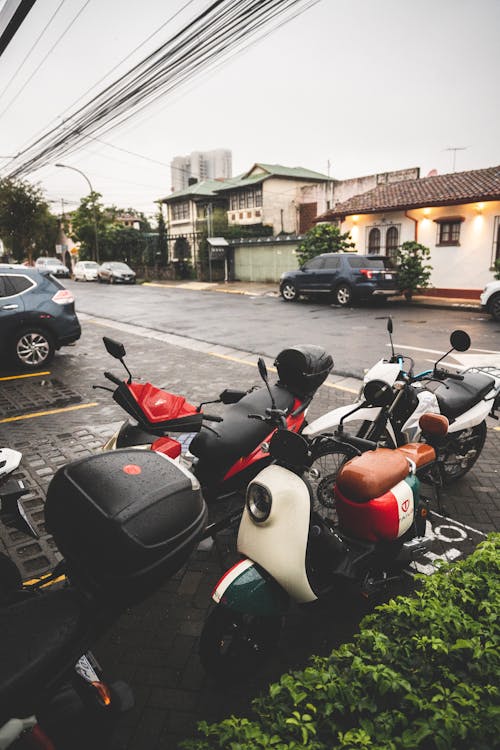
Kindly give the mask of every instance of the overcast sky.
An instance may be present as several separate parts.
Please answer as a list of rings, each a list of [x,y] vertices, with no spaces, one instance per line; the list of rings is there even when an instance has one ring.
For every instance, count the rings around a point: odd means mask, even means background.
[[[435,168],[441,173],[452,172],[454,154],[446,148],[467,147],[456,153],[456,172],[500,164],[499,28],[500,0],[320,0],[314,7],[207,76],[202,75],[105,137],[107,143],[168,164],[173,157],[196,150],[232,149],[234,174],[246,171],[256,161],[309,168],[324,173],[340,179],[419,165],[422,176]],[[66,110],[166,21],[187,0],[38,0],[0,60],[0,156],[15,154],[46,127],[60,122]],[[154,200],[170,193],[170,169],[92,141],[78,152],[59,159],[84,171],[107,203],[154,212]],[[80,174],[48,165],[28,177],[41,184],[50,200],[77,201],[89,191]],[[208,5],[208,0],[192,0],[187,9],[95,88],[94,94],[171,36],[180,24]],[[0,160],[0,175],[5,175],[6,160]],[[35,45],[52,14],[56,14]]]

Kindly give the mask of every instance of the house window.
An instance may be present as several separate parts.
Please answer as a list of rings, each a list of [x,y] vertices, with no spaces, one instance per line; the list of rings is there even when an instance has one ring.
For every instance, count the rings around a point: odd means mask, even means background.
[[[185,220],[189,218],[189,206],[188,202],[183,202],[181,203],[174,203],[171,208],[172,208],[172,217],[174,221],[181,220]]]
[[[494,266],[496,261],[500,260],[500,216],[495,216],[495,225],[494,234],[493,249],[492,266]]]
[[[261,212],[260,210],[256,210],[255,212],[255,216],[257,217],[261,217]]]
[[[380,254],[380,243],[381,239],[380,230],[375,227],[370,230],[368,238],[368,254]]]
[[[386,255],[387,255],[394,259],[396,257],[397,253],[399,239],[399,235],[397,227],[393,226],[388,228],[386,235]]]
[[[240,192],[238,198],[238,208],[240,208],[240,209],[245,207],[245,196],[244,192]]]
[[[445,217],[435,220],[438,224],[438,232],[437,245],[444,246],[455,246],[459,245],[460,233],[460,227],[464,217],[458,217],[446,218]]]
[[[254,192],[255,202],[255,206],[257,207],[261,207],[263,203],[263,197],[262,186],[260,186],[255,188]]]

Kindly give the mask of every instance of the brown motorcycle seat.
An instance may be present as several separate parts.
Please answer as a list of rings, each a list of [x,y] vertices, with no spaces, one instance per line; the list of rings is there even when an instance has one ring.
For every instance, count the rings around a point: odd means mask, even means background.
[[[415,463],[417,469],[419,469],[435,460],[436,456],[435,450],[432,446],[425,443],[411,443],[398,447],[395,451],[402,453],[409,459]]]
[[[409,474],[409,464],[404,454],[398,451],[385,448],[379,448],[369,451],[348,461],[339,472],[336,484],[341,493],[350,500],[356,502],[366,502],[378,497],[389,491]]]

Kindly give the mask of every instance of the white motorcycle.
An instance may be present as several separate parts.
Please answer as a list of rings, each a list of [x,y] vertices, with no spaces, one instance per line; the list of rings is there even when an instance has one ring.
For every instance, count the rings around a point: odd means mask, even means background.
[[[389,360],[381,359],[366,373],[360,395],[354,403],[334,409],[311,423],[303,431],[304,436],[311,438],[321,434],[329,433],[341,438],[344,424],[358,422],[357,435],[391,448],[424,439],[419,424],[420,415],[428,413],[442,414],[450,420],[448,433],[437,448],[437,466],[433,471],[434,485],[443,486],[464,476],[476,462],[483,448],[487,432],[486,419],[488,415],[496,418],[495,411],[500,405],[500,355],[475,357],[465,355],[455,373],[438,364],[452,352],[465,352],[470,346],[470,337],[463,331],[454,331],[450,337],[451,349],[436,362],[433,369],[413,375],[413,359],[395,353],[392,344],[392,321],[389,317],[387,325],[391,341],[392,355]],[[324,508],[333,508],[332,482],[343,463],[353,455],[349,448],[334,450],[335,446],[324,441],[309,472],[318,505]],[[362,392],[368,383],[375,394],[379,391],[377,401],[383,401],[383,406],[374,406],[366,400]]]

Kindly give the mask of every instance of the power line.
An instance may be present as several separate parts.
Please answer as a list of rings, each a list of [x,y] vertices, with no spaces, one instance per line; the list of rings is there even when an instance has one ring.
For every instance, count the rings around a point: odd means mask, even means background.
[[[61,0],[58,6],[36,39],[33,45],[32,45],[14,74],[10,80],[4,88],[0,93],[0,101],[3,96],[10,87],[20,72],[27,60],[33,52],[42,37],[47,29],[50,25],[62,6],[66,0]]]
[[[13,169],[9,176],[18,177],[42,166],[50,159],[74,151],[90,136],[94,136],[108,126],[106,132],[134,114],[149,106],[161,96],[169,93],[190,79],[208,65],[212,65],[217,58],[226,57],[240,47],[242,42],[260,33],[277,18],[292,10],[298,13],[298,6],[302,6],[300,13],[315,4],[318,0],[224,0],[216,0],[170,39],[134,67],[130,72],[108,87],[70,117],[65,124],[67,128],[61,135],[61,126],[55,128],[22,152],[12,165]],[[20,163],[21,156],[26,160]]]
[[[38,72],[48,58],[52,53],[62,39],[73,25],[84,10],[87,7],[91,0],[87,0],[72,20],[64,30],[35,69],[31,75],[26,81],[6,107],[0,113],[0,120],[12,106],[12,105],[19,97],[33,78]]]

